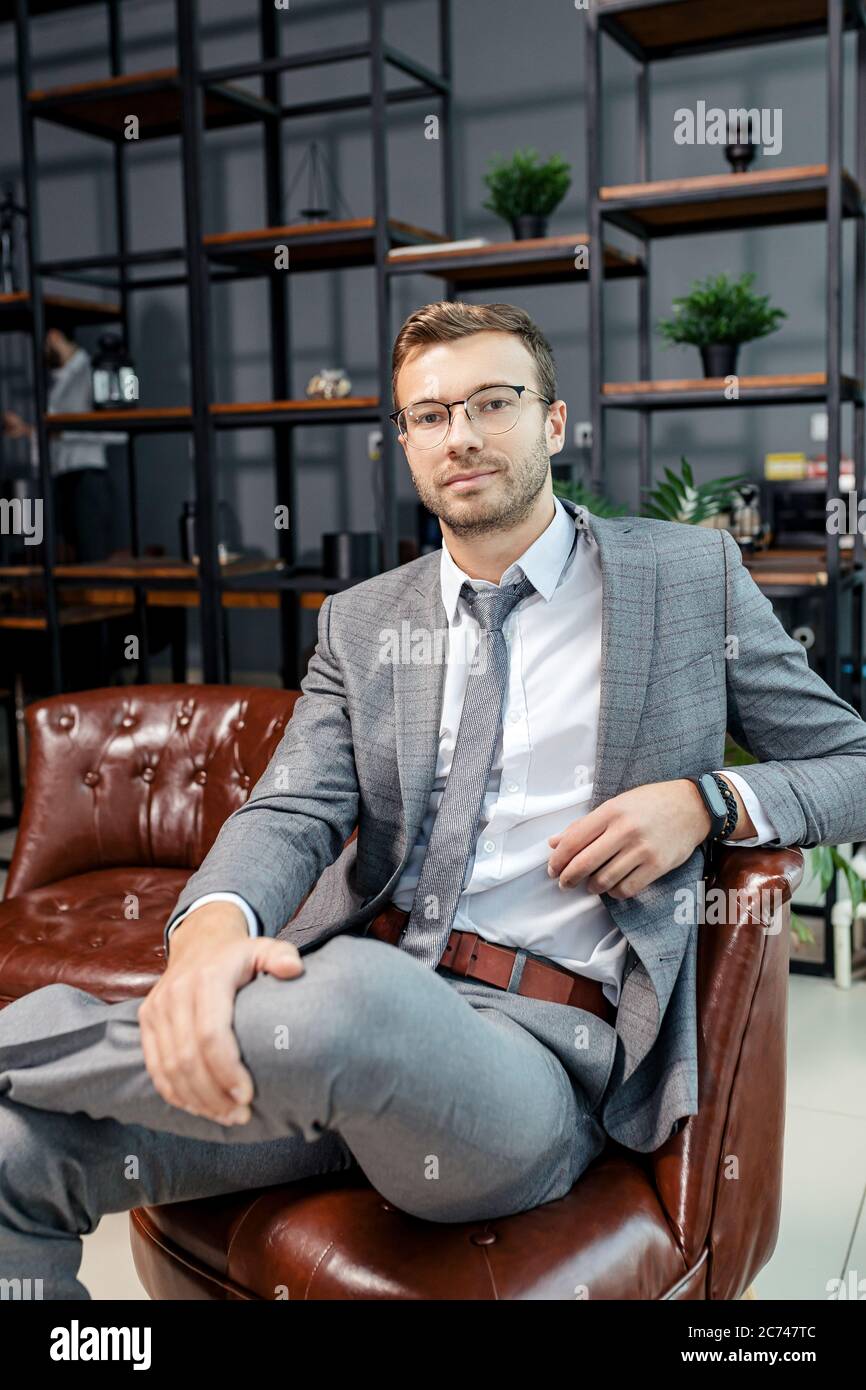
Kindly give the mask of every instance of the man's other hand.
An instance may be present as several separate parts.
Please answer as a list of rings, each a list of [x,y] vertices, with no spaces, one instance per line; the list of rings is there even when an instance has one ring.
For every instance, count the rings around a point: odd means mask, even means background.
[[[594,894],[605,892],[614,899],[628,899],[688,859],[696,847],[706,839],[711,827],[710,817],[696,785],[688,779],[684,778],[639,786],[612,797],[547,840],[552,849],[548,862],[548,873],[566,889],[583,881],[587,891]],[[756,834],[737,789],[728,781],[737,801],[739,816],[735,839]]]
[[[156,1090],[169,1104],[227,1125],[248,1122],[254,1089],[252,1077],[244,1066],[233,1027],[234,1002],[237,992],[261,971],[288,980],[303,973],[304,966],[296,945],[267,937],[250,938],[243,912],[231,902],[210,902],[189,913],[170,938],[169,961],[164,974],[143,1001],[138,1014],[145,1063]]]

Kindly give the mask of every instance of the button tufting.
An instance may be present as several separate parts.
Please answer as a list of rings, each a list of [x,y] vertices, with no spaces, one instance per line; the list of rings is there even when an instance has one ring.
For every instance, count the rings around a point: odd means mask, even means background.
[[[99,774],[94,771],[90,771],[85,774],[84,781],[87,785],[92,786],[99,782]]]
[[[178,717],[178,722],[180,726],[185,727],[190,723],[190,717],[186,715],[182,715]]]
[[[101,947],[104,943],[102,939],[96,939],[89,943],[92,948],[97,948]]]
[[[241,783],[244,788],[249,787],[251,780],[250,775],[244,774],[241,778]]]
[[[470,1241],[475,1244],[483,1246],[490,1245],[496,1242],[497,1238],[496,1233],[487,1231],[470,1235]]]
[[[201,769],[196,772],[195,779],[199,784],[204,785],[207,780],[207,772],[203,769]]]
[[[128,728],[133,726],[135,722],[134,718],[128,715],[122,719],[121,723],[123,727]]]
[[[245,721],[242,717],[236,721],[236,728],[239,730],[243,730],[245,727]]]
[[[60,716],[58,723],[60,728],[67,728],[71,726],[73,722],[72,716],[68,714],[65,714]]]
[[[155,774],[154,769],[150,767],[145,767],[142,772],[142,779],[148,782],[153,781]]]

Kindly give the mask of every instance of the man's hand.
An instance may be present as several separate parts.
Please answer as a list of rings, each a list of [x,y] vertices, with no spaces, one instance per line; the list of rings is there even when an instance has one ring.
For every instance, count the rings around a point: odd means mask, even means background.
[[[547,840],[554,849],[548,862],[548,872],[564,889],[581,882],[590,893],[606,892],[615,899],[628,899],[686,860],[709,833],[711,820],[697,786],[687,779],[674,779],[631,789],[613,797]],[[745,838],[756,833],[736,788],[726,779],[738,802],[739,818],[734,838]]]
[[[210,902],[190,913],[171,935],[167,969],[142,1003],[138,1013],[145,1064],[156,1089],[169,1104],[224,1124],[248,1122],[254,1088],[252,1078],[243,1064],[233,1028],[234,1003],[237,992],[261,971],[289,980],[305,970],[298,949],[291,943],[270,938],[249,938],[243,913],[233,902]]]

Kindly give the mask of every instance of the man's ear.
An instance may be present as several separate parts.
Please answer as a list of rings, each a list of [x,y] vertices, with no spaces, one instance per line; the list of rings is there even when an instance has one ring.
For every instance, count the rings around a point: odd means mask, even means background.
[[[546,419],[548,440],[551,455],[561,452],[565,446],[567,413],[567,407],[564,401],[557,401],[553,403],[554,407],[560,407],[556,412],[552,407]]]

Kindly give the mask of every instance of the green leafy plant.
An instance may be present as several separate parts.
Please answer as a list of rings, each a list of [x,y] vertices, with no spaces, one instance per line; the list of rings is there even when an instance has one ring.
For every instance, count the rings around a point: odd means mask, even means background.
[[[682,477],[665,467],[667,482],[660,483],[650,494],[644,506],[644,515],[665,520],[690,523],[696,523],[729,509],[734,489],[749,479],[749,475],[744,473],[712,479],[699,485],[695,485],[692,471],[685,457],[681,455]]]
[[[812,876],[817,879],[819,889],[824,895],[838,872],[842,872],[847,882],[853,913],[866,899],[866,882],[853,865],[840,854],[835,846],[815,846],[803,851],[806,859],[806,877]],[[814,937],[809,927],[792,909],[791,916],[792,929],[801,941],[813,943]]]
[[[619,516],[627,513],[627,509],[624,505],[611,503],[608,499],[587,489],[582,483],[554,480],[553,485],[554,494],[572,501],[577,505],[586,507],[589,512],[597,516],[608,517]]]
[[[691,344],[701,346],[725,343],[741,343],[762,337],[777,330],[781,320],[789,316],[780,308],[769,308],[769,296],[756,295],[750,288],[755,275],[749,271],[737,281],[730,281],[724,273],[708,277],[703,281],[693,281],[689,293],[673,300],[674,314],[672,318],[658,320],[657,331],[670,344]]]
[[[483,176],[491,196],[482,206],[509,222],[524,214],[549,216],[563,199],[571,183],[570,167],[561,155],[554,155],[543,164],[539,164],[539,153],[533,148],[517,149],[509,160],[495,155],[489,162],[489,172]]]
[[[837,872],[841,871],[845,876],[854,912],[866,898],[866,882],[850,862],[840,855],[835,846],[818,846],[804,849],[805,867],[804,881],[811,876],[817,878],[821,893],[825,894]],[[758,762],[756,758],[741,747],[730,735],[726,733],[723,766],[732,768]],[[807,923],[792,908],[790,919],[792,932],[801,943],[814,944],[815,937]]]

